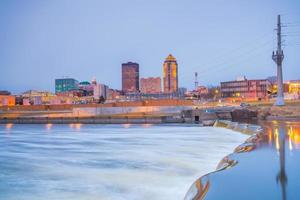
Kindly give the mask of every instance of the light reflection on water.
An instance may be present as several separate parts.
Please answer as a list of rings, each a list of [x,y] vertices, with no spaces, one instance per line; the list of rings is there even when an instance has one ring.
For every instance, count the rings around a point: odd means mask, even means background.
[[[191,187],[185,199],[190,199],[197,200],[204,199],[208,200],[223,199],[225,200],[240,199],[248,200],[253,199],[270,199],[275,200],[300,199],[300,172],[299,168],[300,164],[300,122],[282,122],[275,121],[271,122],[264,122],[260,124],[264,127],[264,131],[260,134],[255,135],[248,139],[246,143],[237,148],[234,154],[227,156],[222,162],[223,169],[199,178]],[[203,187],[203,185],[210,185],[210,187]],[[249,148],[245,148],[248,144]]]
[[[13,124],[12,123],[8,123],[7,125],[6,123],[6,129],[10,130],[13,126]]]
[[[184,195],[188,189],[191,182],[200,176],[214,170],[218,162],[226,155],[233,151],[235,147],[243,142],[248,136],[243,135],[226,129],[207,127],[203,128],[199,127],[170,125],[98,125],[75,124],[65,125],[49,124],[43,125],[0,125],[0,199],[10,200],[15,199],[29,200],[42,199],[85,199],[183,199]]]

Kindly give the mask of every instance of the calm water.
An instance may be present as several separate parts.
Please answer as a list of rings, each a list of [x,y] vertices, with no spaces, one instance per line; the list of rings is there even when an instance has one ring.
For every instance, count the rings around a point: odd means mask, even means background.
[[[272,122],[265,122],[261,125],[266,129],[261,134],[255,135],[248,139],[247,142],[236,149],[235,153],[228,156],[223,163],[229,165],[225,169],[209,174],[197,180],[192,186],[187,195],[187,199],[199,200],[204,198],[206,200],[231,200],[236,199],[251,200],[255,199],[270,200],[300,200],[300,122],[280,122],[274,121]]]
[[[0,125],[0,199],[10,200],[15,199],[29,200],[42,199],[70,199],[74,200],[81,199],[88,200],[93,199],[112,199],[116,200],[123,199],[182,199],[190,186],[198,177],[214,170],[220,160],[226,155],[232,152],[234,148],[243,142],[248,136],[222,128],[168,125],[44,125],[9,125]]]

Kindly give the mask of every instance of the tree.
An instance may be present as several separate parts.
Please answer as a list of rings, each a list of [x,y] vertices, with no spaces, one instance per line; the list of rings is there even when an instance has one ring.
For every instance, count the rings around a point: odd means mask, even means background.
[[[98,103],[103,104],[105,102],[105,98],[102,96],[101,95],[98,101]]]

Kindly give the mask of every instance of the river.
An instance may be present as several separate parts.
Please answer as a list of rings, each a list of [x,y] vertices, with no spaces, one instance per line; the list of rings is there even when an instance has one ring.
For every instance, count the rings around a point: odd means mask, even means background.
[[[2,124],[0,128],[0,199],[11,200],[59,199],[74,200],[100,200],[121,200],[150,199],[154,200],[177,199],[183,199],[191,184],[199,177],[214,170],[221,159],[228,154],[232,152],[234,148],[245,141],[248,136],[224,128],[202,127],[191,125],[153,125],[149,124],[139,125],[124,124],[120,125],[84,125],[80,124],[60,125],[53,124],[39,125]]]

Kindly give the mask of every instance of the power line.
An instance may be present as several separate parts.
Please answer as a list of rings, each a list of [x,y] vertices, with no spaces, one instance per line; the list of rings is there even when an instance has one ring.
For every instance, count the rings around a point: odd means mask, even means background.
[[[225,60],[228,59],[228,55],[232,54],[238,51],[241,52],[240,50],[241,50],[246,47],[249,47],[249,45],[254,45],[252,44],[256,45],[257,43],[252,41],[248,41],[248,42],[243,44],[236,48],[231,50],[222,52],[222,53],[217,56],[211,57],[210,60],[221,60],[221,61],[225,59]],[[264,33],[264,34],[258,37],[253,41],[256,41],[261,39],[265,39],[266,37],[270,37],[270,32],[266,33]],[[209,63],[204,64],[204,68],[210,68],[212,63],[213,64],[215,63],[211,62]],[[200,67],[203,68],[203,66]]]
[[[283,25],[288,25],[286,26],[293,25],[298,25],[299,24],[300,26],[300,21],[296,21],[294,22],[290,22],[280,23]]]
[[[282,46],[300,46],[300,43],[290,43],[289,44],[285,44]]]
[[[237,58],[232,61],[234,62],[228,62],[226,65],[226,67],[224,64],[217,66],[219,67],[213,68],[209,71],[207,71],[208,73],[212,72],[214,72],[215,75],[215,76],[220,75],[222,75],[222,72],[227,69],[230,69],[238,67],[240,63],[243,63],[249,60],[254,60],[252,59],[256,56],[254,55],[259,55],[261,54],[261,50],[265,50],[261,48],[257,51],[253,51],[247,54],[246,56]],[[204,80],[208,80],[208,77],[202,76]],[[217,71],[215,70],[218,69],[217,72],[215,72],[213,71]]]
[[[244,57],[250,57],[248,56],[252,54],[258,49],[262,49],[261,47],[265,46],[273,42],[273,38],[272,40],[265,41],[263,44],[257,45],[254,48],[248,49],[249,50],[241,54],[234,55],[235,57],[236,58],[231,58],[228,60],[226,60],[210,66],[207,69],[200,72],[201,74],[205,74],[207,72],[215,71],[217,69],[224,66],[226,63],[227,65],[233,62],[230,61],[235,60],[239,60]]]

